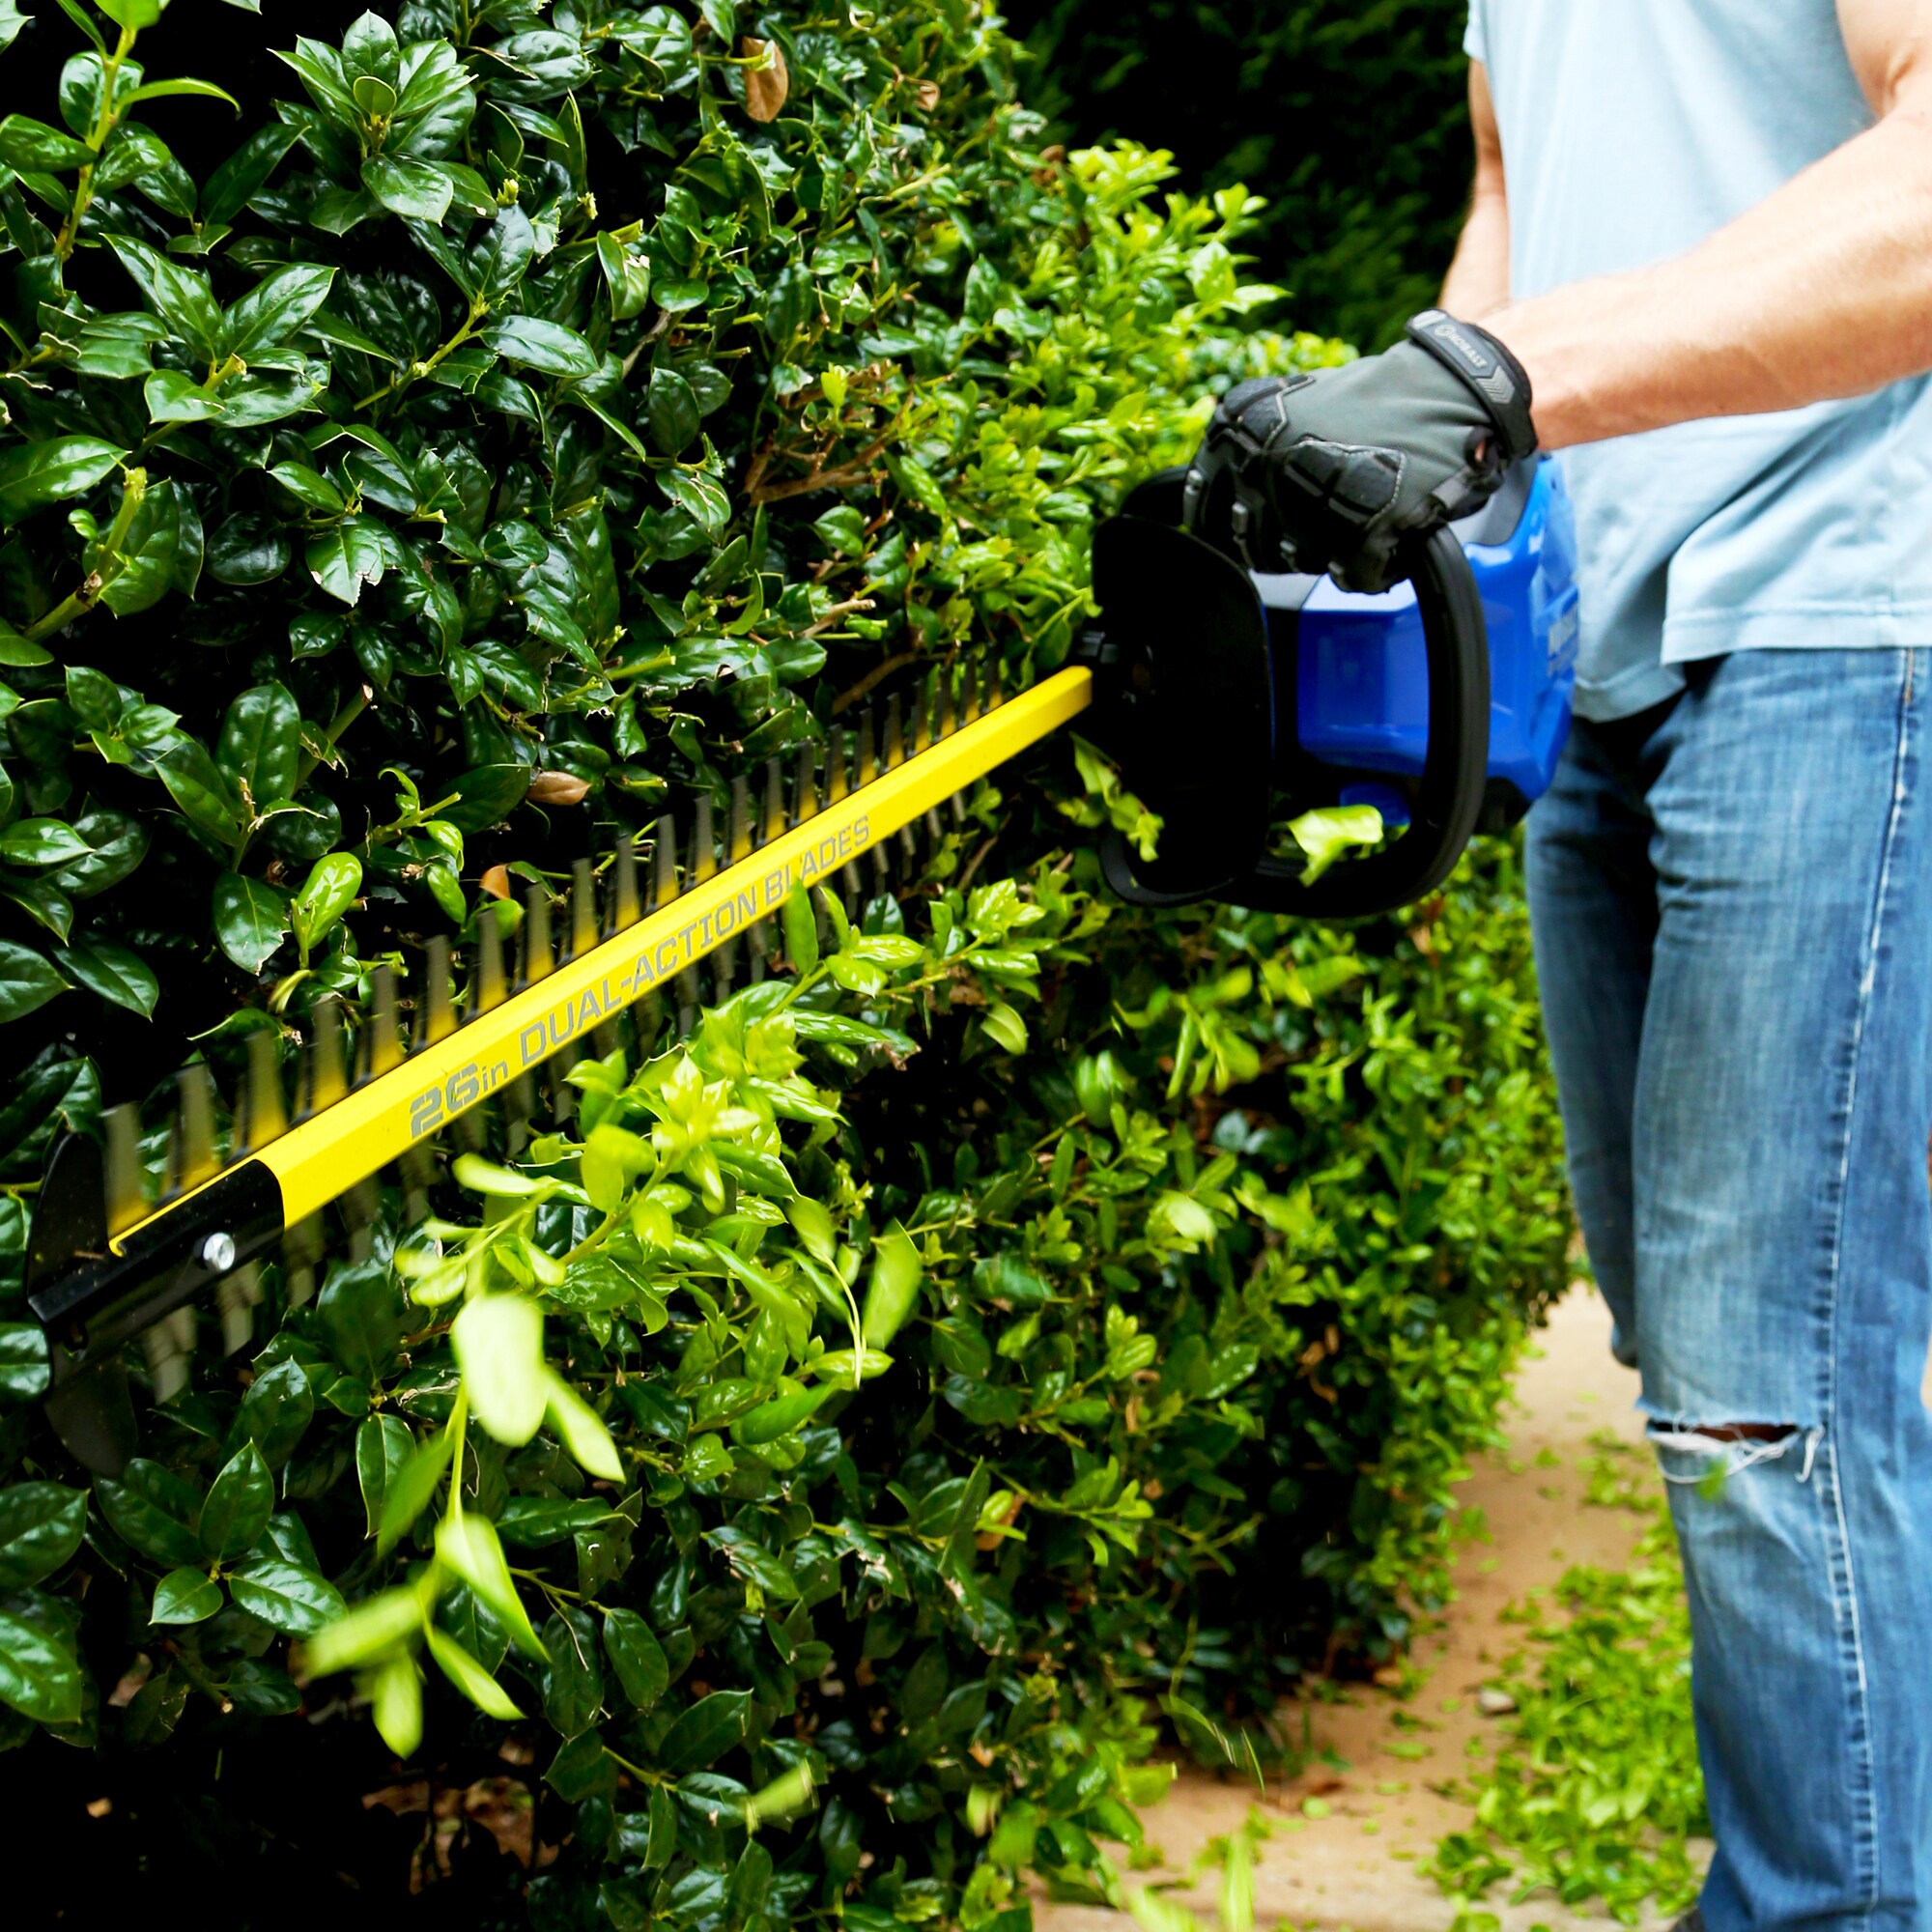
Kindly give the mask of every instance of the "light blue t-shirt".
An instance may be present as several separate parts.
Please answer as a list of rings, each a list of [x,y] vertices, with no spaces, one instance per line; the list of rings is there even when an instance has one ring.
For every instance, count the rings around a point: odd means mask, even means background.
[[[1918,377],[1862,398],[1776,414],[1703,421],[1566,451],[1561,460],[1578,518],[1581,614],[1577,710],[1588,719],[1625,717],[1667,696],[1682,684],[1681,664],[1746,648],[1932,645],[1932,385]],[[1485,64],[1499,121],[1510,209],[1512,295],[1517,298],[1681,254],[1871,124],[1872,114],[1849,65],[1833,0],[1472,0],[1466,50]]]

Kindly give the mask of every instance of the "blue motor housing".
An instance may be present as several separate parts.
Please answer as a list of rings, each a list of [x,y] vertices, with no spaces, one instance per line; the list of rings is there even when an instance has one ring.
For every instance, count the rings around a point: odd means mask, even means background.
[[[1550,460],[1521,464],[1483,511],[1454,526],[1472,567],[1487,624],[1492,678],[1485,829],[1499,829],[1518,818],[1548,786],[1570,724],[1578,628],[1574,515],[1557,468]],[[1406,818],[1400,781],[1422,773],[1428,738],[1429,687],[1423,628],[1412,582],[1374,596],[1343,591],[1328,577],[1257,576],[1267,616],[1278,694],[1293,693],[1294,741],[1306,758],[1354,781],[1342,785],[1342,800],[1376,804],[1392,821]],[[1317,775],[1302,768],[1295,789],[1306,789]]]

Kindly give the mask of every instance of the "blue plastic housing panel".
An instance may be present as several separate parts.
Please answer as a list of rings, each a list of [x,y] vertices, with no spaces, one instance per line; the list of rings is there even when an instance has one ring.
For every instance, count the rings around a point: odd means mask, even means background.
[[[1489,776],[1514,786],[1527,804],[1547,790],[1569,727],[1578,629],[1574,516],[1557,469],[1547,460],[1539,466],[1515,528],[1500,542],[1464,541],[1485,609],[1492,662],[1492,692]],[[1423,768],[1427,738],[1428,688],[1425,645],[1413,587],[1406,583],[1378,596],[1345,592],[1324,577],[1285,609],[1263,580],[1273,643],[1293,648],[1297,736],[1303,750],[1324,763],[1350,769],[1417,776]],[[1470,533],[1488,534],[1492,517],[1469,519]]]

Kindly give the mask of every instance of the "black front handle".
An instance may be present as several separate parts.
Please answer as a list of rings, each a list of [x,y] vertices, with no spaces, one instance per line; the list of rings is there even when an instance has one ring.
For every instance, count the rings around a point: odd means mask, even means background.
[[[1439,527],[1403,560],[1415,588],[1425,638],[1429,686],[1429,738],[1406,832],[1384,851],[1338,864],[1312,884],[1301,884],[1297,866],[1264,859],[1249,876],[1229,888],[1229,899],[1253,909],[1328,921],[1361,919],[1396,911],[1429,895],[1447,879],[1475,830],[1485,798],[1491,708],[1491,662],[1483,605],[1466,554],[1452,528]]]

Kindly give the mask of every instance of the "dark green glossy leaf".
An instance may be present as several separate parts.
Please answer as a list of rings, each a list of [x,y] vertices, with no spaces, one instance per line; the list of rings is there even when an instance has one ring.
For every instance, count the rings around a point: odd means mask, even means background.
[[[236,1415],[235,1430],[258,1447],[266,1463],[272,1471],[287,1462],[300,1440],[314,1413],[314,1398],[300,1366],[293,1358],[285,1359],[256,1378],[243,1397]]]
[[[229,309],[222,324],[228,353],[246,361],[258,360],[265,350],[285,340],[303,326],[327,298],[336,270],[320,265],[299,265],[273,270]]]
[[[72,983],[85,986],[106,1001],[150,1018],[161,989],[153,968],[133,950],[100,939],[89,939],[55,951],[54,957],[58,969]]]
[[[97,155],[85,143],[46,124],[14,112],[0,120],[0,158],[17,173],[69,172],[93,164]]]
[[[313,1635],[344,1612],[344,1601],[338,1589],[310,1568],[273,1558],[256,1558],[236,1572],[227,1579],[235,1604],[280,1631],[296,1636]]]
[[[638,1711],[649,1711],[668,1688],[669,1671],[663,1648],[647,1624],[635,1611],[613,1607],[604,1617],[603,1645],[626,1698]]]
[[[30,1624],[11,1614],[0,1612],[0,1701],[39,1721],[50,1724],[73,1724],[80,1717],[83,1688],[80,1671],[71,1652]]]
[[[482,335],[492,348],[508,358],[554,377],[580,380],[595,375],[599,365],[595,352],[582,336],[567,327],[533,316],[512,316],[486,327]]]
[[[168,1572],[156,1585],[150,1608],[150,1622],[161,1626],[191,1625],[203,1622],[220,1611],[224,1601],[222,1590],[204,1569],[185,1565]]]
[[[446,171],[432,163],[377,156],[362,163],[361,178],[365,189],[390,213],[440,224],[448,211],[454,189]]]
[[[65,990],[68,983],[41,952],[13,941],[0,940],[0,1024],[26,1017]]]
[[[744,1739],[750,1722],[751,1693],[741,1690],[720,1690],[701,1697],[674,1719],[659,1744],[659,1760],[671,1776],[681,1776],[713,1764]]]
[[[215,934],[224,953],[239,967],[251,974],[258,973],[278,949],[290,926],[290,900],[285,891],[263,880],[224,871],[214,882],[213,910]]]
[[[129,237],[112,237],[109,243],[152,308],[166,322],[177,337],[212,364],[219,359],[223,320],[207,276],[175,262],[144,242]]]
[[[548,1658],[543,1672],[545,1717],[565,1739],[574,1739],[589,1729],[602,1706],[603,1687],[596,1630],[592,1619],[582,1610],[562,1609],[554,1611],[543,1631],[542,1642]]]
[[[186,818],[224,844],[235,844],[244,828],[242,806],[228,780],[199,741],[184,737],[156,759],[156,772]]]
[[[106,476],[128,453],[125,449],[87,436],[63,436],[0,449],[0,526],[15,524],[37,507],[80,495]]]
[[[238,791],[244,789],[258,809],[270,801],[290,796],[295,791],[299,745],[300,714],[293,695],[279,683],[269,683],[244,690],[231,701],[224,718],[214,757],[224,776]]]
[[[49,1382],[49,1361],[45,1332],[38,1322],[0,1322],[0,1403],[25,1403],[44,1394]]]
[[[216,582],[242,587],[254,587],[280,578],[292,559],[293,547],[287,528],[275,519],[249,514],[231,517],[214,530],[208,542],[206,559],[208,572]]]
[[[96,1492],[109,1524],[125,1542],[151,1560],[175,1566],[205,1566],[206,1557],[195,1530],[200,1508],[198,1495],[183,1479],[156,1462],[138,1458],[129,1462],[119,1480],[103,1477],[97,1479]]]
[[[231,1458],[215,1477],[202,1507],[198,1527],[199,1540],[207,1555],[225,1561],[240,1556],[254,1547],[267,1527],[273,1509],[274,1488],[270,1468],[253,1440],[248,1442]]]
[[[87,1492],[45,1481],[29,1481],[0,1487],[0,1591],[13,1591],[36,1584],[63,1567],[78,1549],[85,1522]]]

